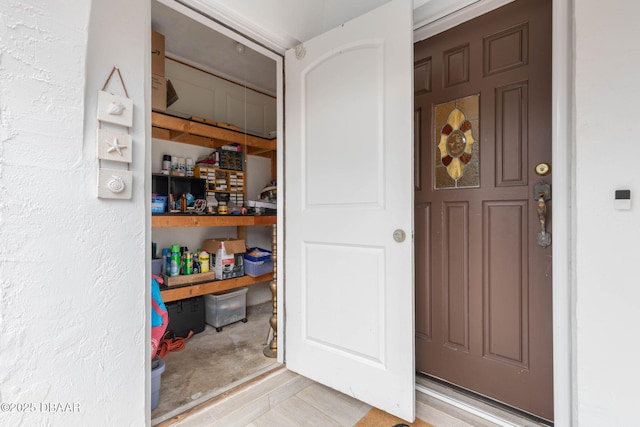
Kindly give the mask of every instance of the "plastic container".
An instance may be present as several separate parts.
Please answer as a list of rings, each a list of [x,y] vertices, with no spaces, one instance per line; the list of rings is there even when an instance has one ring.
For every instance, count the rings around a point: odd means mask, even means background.
[[[268,273],[273,272],[273,263],[271,260],[265,261],[251,261],[245,257],[244,268],[245,266],[245,274],[254,277],[260,276]]]
[[[161,269],[161,273],[164,274],[169,275],[170,267],[171,269],[171,248],[164,248],[163,247],[162,252],[163,265]]]
[[[159,398],[161,383],[161,378],[162,374],[165,370],[165,365],[161,358],[155,357],[152,362],[152,366],[151,399],[151,410],[155,409],[159,403]]]
[[[247,323],[246,312],[246,296],[248,288],[244,287],[229,291],[213,294],[204,295],[205,301],[205,317],[206,323],[216,328],[219,333],[222,329],[222,327],[239,321]]]
[[[205,330],[205,299],[201,296],[191,298],[172,302],[165,303],[169,317],[169,323],[166,330],[172,332],[175,337],[187,337],[190,331],[196,334]]]
[[[163,155],[162,169],[162,173],[166,175],[168,175],[170,173],[171,169],[171,156],[169,155]]]
[[[179,176],[186,176],[186,167],[185,158],[181,157],[178,157],[178,168]]]
[[[186,158],[186,176],[189,177],[193,177],[194,175],[194,163],[192,158]]]
[[[179,275],[180,273],[181,258],[180,251],[180,245],[172,245],[171,249],[170,260],[170,269],[167,275],[173,277]]]
[[[268,250],[262,248],[256,247],[250,247],[246,252],[244,256],[246,260],[255,261],[253,262],[260,261],[266,261],[271,260],[272,252]]]
[[[154,259],[151,261],[152,273],[152,274],[156,275],[160,275],[162,272],[162,268],[165,261],[165,260],[161,258],[159,259]]]
[[[176,156],[171,156],[171,166],[170,173],[173,175],[177,175],[179,171],[178,166],[178,157]]]
[[[166,211],[167,203],[168,196],[156,195],[152,195],[152,199],[151,210],[152,213],[163,213]]]
[[[201,273],[205,273],[210,271],[210,255],[205,251],[201,251],[199,255],[199,260]]]

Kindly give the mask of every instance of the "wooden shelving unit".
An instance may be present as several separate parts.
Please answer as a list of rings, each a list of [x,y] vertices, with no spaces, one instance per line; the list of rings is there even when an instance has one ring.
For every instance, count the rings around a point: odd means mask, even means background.
[[[243,276],[236,278],[222,280],[190,285],[174,288],[161,290],[162,298],[164,302],[170,302],[217,292],[233,289],[258,283],[270,281],[273,276],[272,272],[256,277],[248,276]]]
[[[277,216],[217,215],[204,215],[190,214],[184,215],[158,214],[152,216],[152,228],[190,227],[211,227],[238,226],[238,238],[246,239],[246,226],[272,226],[276,224]],[[169,302],[236,288],[269,281],[273,278],[273,272],[256,277],[248,276],[208,282],[161,290],[162,297],[164,302]]]
[[[159,228],[182,227],[213,227],[236,226],[242,227],[245,226],[264,226],[277,224],[277,216],[258,216],[236,215],[208,215],[188,214],[184,215],[164,214],[152,215],[152,228]]]
[[[250,155],[257,155],[274,159],[277,144],[277,140],[259,137],[197,121],[181,118],[158,112],[152,111],[152,137],[215,149],[230,143],[237,143],[246,148],[246,153]]]
[[[270,281],[270,287],[272,294],[273,313],[269,323],[274,331],[271,342],[263,351],[267,357],[277,357],[277,297],[276,293],[277,269],[276,228],[277,216],[174,214],[153,214],[152,219],[152,228],[192,227],[218,227],[233,226],[237,227],[238,238],[246,240],[246,227],[255,226],[272,226],[272,243],[274,271],[257,277],[246,276],[200,283],[160,290],[164,302],[170,302]],[[152,110],[152,137],[182,143],[200,146],[213,149],[219,148],[230,143],[237,143],[242,145],[245,154],[261,156],[271,159],[271,179],[276,179],[277,140],[262,138],[195,120],[184,119]]]

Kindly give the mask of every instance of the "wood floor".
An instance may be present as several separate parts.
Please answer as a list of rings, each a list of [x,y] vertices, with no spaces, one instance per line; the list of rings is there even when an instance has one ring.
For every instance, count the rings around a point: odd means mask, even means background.
[[[214,426],[235,427],[249,427],[352,426],[372,408],[368,405],[280,367],[249,384],[245,385],[205,404],[199,406],[188,412],[172,418],[158,425],[158,427],[172,426],[187,427]],[[504,426],[535,426],[540,425],[510,415],[494,417],[492,422],[424,393],[416,392],[416,414],[420,419],[437,427],[481,427]]]

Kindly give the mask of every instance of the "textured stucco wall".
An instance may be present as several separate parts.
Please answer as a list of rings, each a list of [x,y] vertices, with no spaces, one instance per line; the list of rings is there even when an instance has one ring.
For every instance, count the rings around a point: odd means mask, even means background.
[[[640,61],[638,42],[640,34],[637,18],[640,14],[640,4],[635,0],[613,0],[604,8],[601,2],[574,1],[576,33],[575,82],[577,217],[577,281],[576,310],[578,422],[580,426],[629,426],[638,424],[637,406],[640,399],[638,354],[640,347],[638,336],[640,289],[636,268],[640,260],[640,175],[637,164],[640,157],[640,147],[636,133],[639,90],[637,78]],[[632,209],[627,212],[614,210],[614,193],[615,189],[630,189],[632,193]]]
[[[141,426],[146,423],[147,379],[145,372],[148,351],[146,322],[147,294],[145,272],[147,241],[145,182],[146,154],[144,109],[149,55],[147,50],[149,21],[148,0],[110,0],[78,1],[56,0],[8,0],[0,2],[0,401],[0,426],[41,425]],[[95,143],[97,94],[113,65],[120,65],[134,105],[133,198],[125,202],[96,199],[97,161]]]

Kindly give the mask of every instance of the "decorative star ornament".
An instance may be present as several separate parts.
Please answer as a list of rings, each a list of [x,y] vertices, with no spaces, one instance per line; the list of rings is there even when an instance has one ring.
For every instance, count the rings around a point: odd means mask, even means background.
[[[109,153],[116,152],[121,156],[123,155],[121,149],[127,148],[127,146],[125,145],[120,145],[118,139],[114,136],[113,141],[110,145],[109,143],[109,149],[106,151]]]

